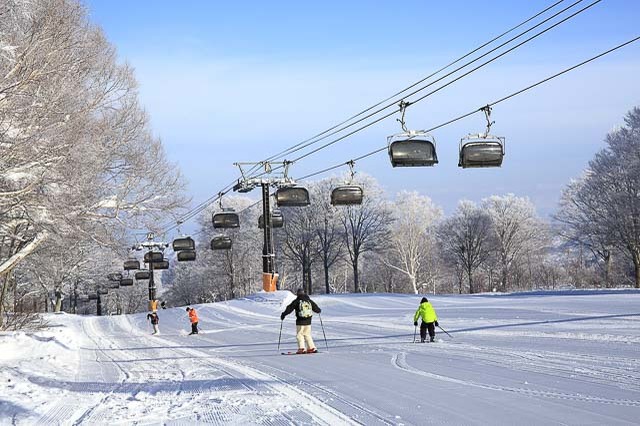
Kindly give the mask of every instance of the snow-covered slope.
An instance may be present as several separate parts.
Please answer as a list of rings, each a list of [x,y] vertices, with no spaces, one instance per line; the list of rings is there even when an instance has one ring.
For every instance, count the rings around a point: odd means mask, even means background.
[[[0,423],[5,424],[119,424],[202,423],[225,424],[495,424],[639,424],[640,412],[640,292],[584,292],[430,297],[444,327],[452,338],[439,331],[436,344],[414,344],[413,314],[421,298],[407,295],[338,295],[313,297],[323,310],[326,344],[318,316],[313,319],[313,335],[321,354],[281,357],[280,351],[296,350],[294,320],[291,315],[283,322],[281,350],[277,350],[281,311],[293,297],[289,292],[260,294],[240,300],[197,306],[202,332],[196,336],[188,336],[189,324],[184,307],[159,311],[161,335],[153,336],[144,315],[78,318],[72,315],[50,315],[55,327],[39,333],[0,333]]]

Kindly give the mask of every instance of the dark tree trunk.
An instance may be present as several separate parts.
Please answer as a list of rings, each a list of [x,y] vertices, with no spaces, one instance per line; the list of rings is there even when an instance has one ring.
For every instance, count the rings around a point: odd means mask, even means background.
[[[611,287],[611,278],[612,260],[612,256],[610,251],[606,250],[604,253],[604,260],[605,264],[604,269],[604,277],[605,287],[607,288]]]
[[[325,282],[325,287],[326,295],[330,293],[329,272],[329,267],[328,262],[326,256],[324,256],[323,259],[324,278]]]
[[[352,267],[353,265],[354,286],[354,292],[359,294],[360,290],[359,282],[358,265],[358,257],[354,255],[353,263]]]
[[[640,289],[640,250],[638,249],[637,249],[632,252],[632,256],[634,265],[635,279],[635,288],[636,288]]]
[[[6,271],[8,272],[4,275],[2,282],[2,287],[0,291],[0,329],[3,325],[4,319],[4,303],[8,288],[9,284],[9,279],[10,271]]]

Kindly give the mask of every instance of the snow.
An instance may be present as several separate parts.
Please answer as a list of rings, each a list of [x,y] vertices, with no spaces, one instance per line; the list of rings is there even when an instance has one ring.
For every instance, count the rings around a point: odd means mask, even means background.
[[[413,344],[413,315],[421,296],[384,294],[313,296],[320,307],[329,350],[325,346],[319,318],[313,317],[313,335],[321,354],[280,356],[277,347],[281,311],[294,297],[290,292],[261,293],[239,300],[193,306],[199,311],[201,335],[188,336],[189,322],[183,307],[159,311],[161,335],[153,336],[144,314],[106,317],[47,316],[53,326],[41,332],[0,332],[0,424],[112,424],[163,424],[192,423],[233,424],[364,424],[368,425],[453,424],[480,425],[493,424],[638,424],[640,413],[640,291],[569,291],[461,296],[428,296],[440,318],[440,324],[454,337],[438,332],[435,344]],[[281,351],[296,350],[294,321],[291,315],[283,322]]]

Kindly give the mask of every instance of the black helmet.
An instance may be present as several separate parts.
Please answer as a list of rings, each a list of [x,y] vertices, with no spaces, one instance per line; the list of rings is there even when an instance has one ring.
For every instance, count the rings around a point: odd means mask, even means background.
[[[296,293],[298,297],[299,296],[305,295],[305,292],[303,288],[298,288]]]
[[[423,297],[421,301],[421,303],[429,302],[427,301],[429,300],[425,297]]]
[[[186,311],[188,311],[192,308],[188,307],[187,306]]]

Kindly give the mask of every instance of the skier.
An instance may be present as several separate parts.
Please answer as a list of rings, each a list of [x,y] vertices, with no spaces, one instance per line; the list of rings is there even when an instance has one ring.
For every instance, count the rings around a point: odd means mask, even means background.
[[[428,330],[430,338],[430,342],[435,342],[435,326],[439,326],[437,316],[435,311],[431,304],[426,297],[423,297],[419,306],[414,316],[414,326],[418,326],[418,318],[422,319],[420,327],[420,331],[421,343],[425,343],[427,331]]]
[[[189,335],[198,334],[198,321],[199,321],[196,310],[192,308],[188,307],[187,306],[186,310],[188,313],[191,324],[192,330],[190,334],[189,332]]]
[[[295,310],[296,314],[296,337],[298,344],[297,354],[312,353],[316,353],[317,351],[311,335],[311,323],[313,312],[320,314],[321,310],[315,302],[311,300],[302,288],[296,291],[297,298],[287,306],[284,312],[280,313],[282,322],[286,316]],[[306,341],[306,349],[305,350],[305,343]]]
[[[147,320],[151,322],[153,329],[154,330],[152,334],[159,334],[159,328],[158,326],[159,322],[159,318],[156,312],[155,311],[147,315]]]

